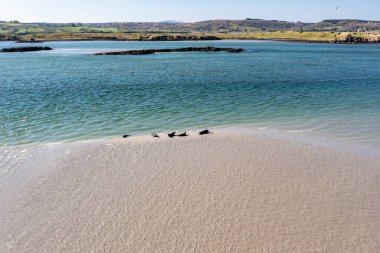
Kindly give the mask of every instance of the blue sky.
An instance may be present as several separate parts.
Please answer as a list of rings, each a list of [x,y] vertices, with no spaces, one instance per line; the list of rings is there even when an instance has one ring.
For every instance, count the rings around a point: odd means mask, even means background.
[[[97,0],[0,0],[0,20],[19,20],[25,22],[37,21],[54,22],[91,22],[156,21],[170,20],[195,21],[214,19],[233,19],[256,18],[312,22],[334,18],[353,18],[373,20],[380,20],[380,0],[263,0],[165,0],[109,0],[105,1]],[[335,10],[338,4],[339,8]]]

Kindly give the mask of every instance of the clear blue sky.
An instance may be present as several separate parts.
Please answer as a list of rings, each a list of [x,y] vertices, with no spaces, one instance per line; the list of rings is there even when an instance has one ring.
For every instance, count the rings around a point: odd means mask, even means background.
[[[325,19],[340,18],[353,18],[373,20],[380,20],[380,0],[109,0],[105,1],[99,0],[0,0],[0,20],[19,20],[23,22],[39,21],[52,22],[91,22],[156,21],[171,20],[196,21],[214,19],[233,19],[256,18],[314,22]],[[338,4],[339,8],[335,10]]]

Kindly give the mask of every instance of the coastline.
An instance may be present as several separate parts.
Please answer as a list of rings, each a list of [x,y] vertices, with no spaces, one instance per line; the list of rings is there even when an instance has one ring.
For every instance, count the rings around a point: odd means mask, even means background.
[[[163,40],[166,42],[194,41],[211,41],[209,42],[218,41],[238,40],[245,41],[264,41],[283,42],[306,43],[326,44],[349,45],[376,45],[380,44],[380,42],[364,42],[360,43],[340,42],[336,42],[329,40],[315,40],[295,39],[291,38],[287,39],[261,38],[236,38],[230,37],[232,38],[226,38],[218,40]],[[36,42],[25,41],[21,42],[17,40],[0,40],[4,42],[13,42],[23,44],[43,43],[52,42],[56,42],[75,41],[80,42],[101,41],[130,41],[134,42],[139,41],[150,42],[148,41],[154,42],[163,41],[161,40],[141,40],[119,39],[108,39],[104,38],[96,39],[78,39],[70,38],[68,39],[63,39],[43,40]]]
[[[210,253],[219,252],[380,252],[380,90],[380,25],[374,3],[341,3],[321,8],[321,3],[307,4],[263,3],[257,6],[265,17],[279,12],[291,20],[241,18],[242,9],[256,5],[248,2],[182,3],[78,3],[74,6],[51,1],[46,3],[2,4],[7,11],[0,21],[0,191],[0,253],[80,252],[190,252]],[[330,19],[302,21],[302,18],[326,18]],[[177,15],[176,20],[165,20],[167,15]]]
[[[29,44],[49,42],[70,41],[157,41],[166,42],[177,41],[210,41],[237,40],[266,41],[292,42],[307,43],[338,44],[380,44],[380,36],[371,35],[364,33],[340,32],[341,33],[331,32],[332,35],[327,32],[305,32],[309,35],[306,36],[302,33],[291,32],[288,36],[278,32],[260,33],[261,32],[245,34],[240,33],[234,34],[223,34],[209,33],[205,34],[181,33],[165,33],[161,34],[149,33],[99,33],[101,34],[93,33],[84,34],[78,33],[62,34],[58,33],[54,34],[33,34],[20,36],[12,35],[5,36],[5,35],[0,36],[0,41],[9,41],[24,44]]]
[[[380,148],[377,144],[351,140],[350,141],[328,135],[322,132],[317,132],[314,128],[308,129],[304,127],[299,128],[291,127],[290,128],[278,127],[274,125],[260,123],[256,124],[244,122],[246,123],[232,123],[212,126],[210,131],[217,131],[226,134],[238,134],[242,136],[254,136],[260,138],[265,138],[283,141],[288,141],[292,143],[311,145],[322,148],[326,148],[335,152],[346,153],[353,155],[359,156],[365,159],[380,158]],[[61,139],[53,140],[46,140],[42,142],[22,142],[15,144],[5,144],[0,145],[0,151],[5,150],[16,150],[15,152],[22,150],[28,152],[31,150],[43,148],[46,146],[67,145],[77,145],[89,143],[93,144],[97,143],[118,141],[123,138],[123,131],[118,135],[107,135],[98,137],[90,136],[86,136],[82,138]],[[143,131],[132,132],[125,133],[131,136],[127,139],[134,138],[151,138],[151,132]],[[165,138],[169,132],[177,131],[177,133],[184,132],[185,130],[177,129],[165,130],[161,129],[158,131],[152,131]],[[202,129],[195,127],[189,127],[185,129],[190,137],[197,136]]]
[[[79,252],[95,250],[148,252],[167,251],[227,252],[234,251],[246,252],[254,250],[267,251],[318,251],[373,252],[379,250],[380,222],[380,179],[379,174],[380,158],[370,159],[320,146],[265,136],[231,128],[227,129],[216,129],[214,135],[200,136],[192,131],[189,137],[171,139],[165,136],[159,139],[148,136],[138,136],[125,139],[118,139],[45,145],[12,172],[12,177],[2,183],[0,214],[3,218],[1,222],[0,241],[9,252],[24,252],[59,251]]]

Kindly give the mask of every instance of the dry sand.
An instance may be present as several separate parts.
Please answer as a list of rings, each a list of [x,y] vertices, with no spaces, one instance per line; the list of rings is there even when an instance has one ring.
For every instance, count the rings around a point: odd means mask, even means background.
[[[26,167],[13,174],[12,178],[2,185],[0,197],[0,252],[380,252],[380,163],[378,159],[361,158],[356,155],[333,151],[327,148],[256,136],[222,132],[202,137],[195,135],[184,138],[168,138],[136,137],[124,140],[111,140],[88,143],[77,143],[46,146],[34,155],[34,159],[26,162]]]

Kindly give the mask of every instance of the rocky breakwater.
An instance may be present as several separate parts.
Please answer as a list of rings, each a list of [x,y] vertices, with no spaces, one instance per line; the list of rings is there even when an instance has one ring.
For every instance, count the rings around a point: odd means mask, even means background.
[[[2,53],[7,53],[24,52],[43,51],[52,50],[52,48],[48,47],[15,47],[13,48],[5,48],[1,50],[0,51]]]
[[[144,55],[158,53],[172,53],[179,52],[222,52],[237,53],[244,52],[245,50],[241,48],[227,48],[205,47],[188,47],[186,48],[164,49],[151,49],[131,50],[125,51],[109,52],[97,53],[94,55]]]

